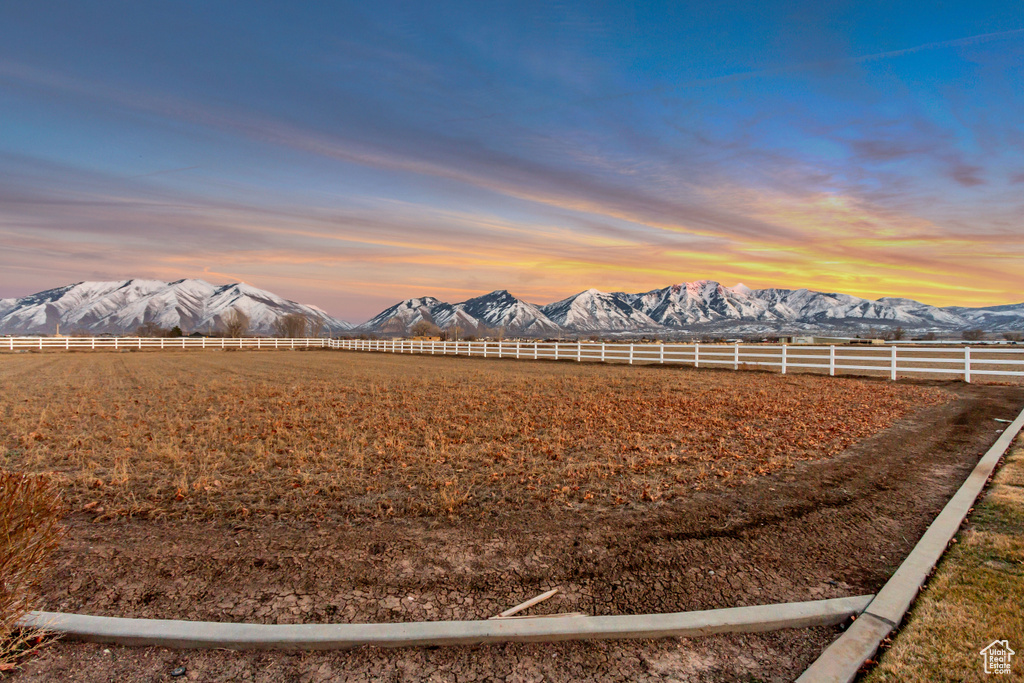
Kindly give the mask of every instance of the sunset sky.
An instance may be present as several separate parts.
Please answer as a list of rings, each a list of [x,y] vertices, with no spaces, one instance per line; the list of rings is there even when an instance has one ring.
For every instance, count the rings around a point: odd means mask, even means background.
[[[20,296],[80,280],[201,277],[216,284],[242,280],[359,323],[399,299],[429,294],[453,303],[499,288],[541,304],[590,288],[639,292],[699,278],[760,287],[806,288],[871,297],[904,296],[939,305],[987,305],[1024,302],[1024,7],[1018,2],[811,2],[569,3],[33,2],[0,4],[0,297]]]

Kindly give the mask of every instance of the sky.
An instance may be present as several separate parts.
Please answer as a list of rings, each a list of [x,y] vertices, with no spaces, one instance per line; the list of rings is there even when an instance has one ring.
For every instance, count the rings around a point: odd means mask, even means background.
[[[455,303],[499,288],[542,305],[588,288],[638,292],[699,279],[763,287],[804,288],[869,297],[902,296],[937,305],[990,305],[1024,302],[1024,8],[1019,2],[873,1],[626,3],[484,3],[56,2],[0,3],[0,297],[16,297],[82,280],[203,278],[214,284],[243,281],[358,323],[403,298],[430,295]]]

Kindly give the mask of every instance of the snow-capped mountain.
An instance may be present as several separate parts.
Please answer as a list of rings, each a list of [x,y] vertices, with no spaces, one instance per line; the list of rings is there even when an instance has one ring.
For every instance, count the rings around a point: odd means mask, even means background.
[[[601,331],[631,331],[656,330],[662,327],[641,310],[630,304],[628,300],[619,295],[602,292],[596,289],[589,289],[575,295],[539,308],[547,317],[564,328],[578,332]]]
[[[826,293],[803,289],[751,289],[741,284],[729,288],[710,280],[699,280],[641,293],[603,292],[593,288],[542,307],[522,300],[502,289],[452,305],[430,296],[400,301],[358,327],[329,316],[320,309],[290,301],[269,292],[239,283],[216,286],[199,279],[173,281],[139,280],[77,283],[16,299],[0,299],[0,334],[52,334],[60,323],[61,332],[132,334],[144,322],[167,328],[178,326],[185,333],[219,331],[232,310],[240,311],[250,319],[250,334],[273,334],[275,321],[292,312],[323,321],[323,332],[337,334],[351,331],[390,335],[407,335],[418,322],[427,321],[446,331],[457,327],[463,335],[491,334],[499,329],[510,335],[542,337],[596,333],[629,334],[749,335],[822,332],[852,335],[902,327],[911,332],[950,332],[978,328],[994,332],[1024,332],[1024,304],[972,308],[931,306],[910,299],[889,297],[871,300],[838,293]]]
[[[636,296],[632,304],[657,322],[669,327],[687,327],[697,324],[733,320],[777,321],[785,318],[774,310],[770,305],[754,296],[752,291],[741,284],[731,288],[724,287],[715,281],[701,280],[675,285]]]
[[[453,305],[431,297],[412,298],[395,304],[360,326],[361,330],[385,333],[405,333],[420,321],[427,321],[442,329],[459,328],[465,334],[473,334],[483,331],[503,328],[511,333],[541,336],[560,333],[561,328],[546,317],[537,306],[518,299],[503,289]]]
[[[433,297],[422,297],[404,300],[386,309],[368,321],[359,326],[359,328],[379,332],[405,333],[417,323],[424,320],[435,325],[435,312],[441,317],[451,316],[452,306]]]
[[[0,334],[53,334],[59,322],[61,332],[114,333],[132,333],[143,323],[153,323],[164,328],[179,327],[185,333],[219,331],[232,310],[246,314],[250,322],[248,332],[252,334],[272,334],[276,320],[287,314],[300,314],[311,320],[321,320],[325,332],[337,333],[351,329],[352,325],[329,316],[321,309],[287,300],[272,293],[241,283],[216,286],[199,279],[186,279],[168,283],[155,280],[133,280],[106,282],[82,282],[41,292],[18,299],[0,300]]]
[[[788,290],[784,289],[765,289],[751,291],[752,296],[771,305],[783,320],[823,324],[840,324],[854,322],[881,322],[914,327],[930,326],[960,328],[967,324],[963,318],[940,308],[903,298],[885,298],[870,300],[844,294],[815,292],[807,289]]]
[[[902,327],[909,331],[951,332],[975,328],[997,331],[1024,331],[1024,304],[983,308],[935,307],[909,299],[889,297],[871,300],[838,293],[826,293],[803,289],[752,289],[741,284],[729,288],[710,280],[699,280],[641,293],[607,292],[591,289],[543,307],[527,303],[503,290],[453,305],[432,298],[414,299],[396,304],[359,328],[368,331],[402,334],[420,319],[429,319],[444,330],[457,323],[465,333],[504,327],[509,333],[537,336],[602,332],[615,333],[761,334],[811,332],[858,334]]]
[[[978,308],[950,307],[942,309],[951,315],[970,320],[973,327],[992,331],[1003,332],[1013,331],[1018,332],[1024,331],[1024,303]]]
[[[513,296],[506,290],[497,290],[489,294],[471,299],[456,305],[461,311],[491,328],[503,328],[511,333],[535,336],[543,336],[560,333],[561,327],[546,316],[539,307],[521,300]]]

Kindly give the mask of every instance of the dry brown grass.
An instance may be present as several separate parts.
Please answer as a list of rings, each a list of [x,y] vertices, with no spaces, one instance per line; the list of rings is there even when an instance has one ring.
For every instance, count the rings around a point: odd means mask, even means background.
[[[45,477],[28,477],[14,473],[0,471],[0,673],[14,669],[16,661],[22,654],[39,646],[47,636],[37,630],[17,628],[18,621],[31,609],[31,604],[50,557],[58,545],[61,535],[59,523],[62,510],[55,486]]]
[[[881,382],[751,373],[379,355],[317,351],[313,352],[18,355],[0,357],[0,466],[33,472],[52,472],[70,504],[104,519],[125,515],[234,517],[256,514],[283,514],[306,517],[327,514],[387,515],[472,514],[541,505],[605,506],[670,498],[690,491],[774,471],[798,460],[828,457],[913,410],[949,399],[942,390]]]

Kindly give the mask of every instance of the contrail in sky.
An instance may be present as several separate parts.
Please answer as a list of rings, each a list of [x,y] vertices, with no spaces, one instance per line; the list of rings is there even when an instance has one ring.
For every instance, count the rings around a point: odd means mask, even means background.
[[[792,65],[730,74],[680,83],[598,97],[585,98],[551,107],[545,107],[522,111],[521,114],[536,114],[560,108],[568,104],[584,104],[621,99],[682,89],[736,82],[800,71],[814,67],[818,68],[846,64],[859,64],[893,58],[925,51],[953,47],[958,47],[1024,36],[1024,28],[1013,30],[974,35],[945,41],[927,43],[916,46],[854,57],[814,62],[804,62]],[[504,113],[495,113],[445,120],[446,123],[466,122],[504,117]]]

